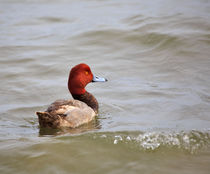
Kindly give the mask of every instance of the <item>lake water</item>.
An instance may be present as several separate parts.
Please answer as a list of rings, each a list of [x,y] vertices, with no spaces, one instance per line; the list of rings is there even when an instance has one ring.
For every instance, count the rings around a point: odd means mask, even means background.
[[[46,173],[103,174],[107,173],[120,174],[124,173],[135,174],[144,173],[169,174],[209,174],[210,170],[210,22],[210,0],[153,0],[148,1],[138,0],[7,0],[0,0],[0,154],[0,173],[4,174],[11,173],[21,174]],[[67,88],[68,75],[71,67],[82,62],[87,63],[95,75],[106,77],[109,82],[89,84],[86,89],[95,95],[100,105],[100,113],[96,121],[73,130],[69,129],[61,130],[40,129],[35,111],[44,111],[48,105],[57,99],[67,99],[71,98]]]

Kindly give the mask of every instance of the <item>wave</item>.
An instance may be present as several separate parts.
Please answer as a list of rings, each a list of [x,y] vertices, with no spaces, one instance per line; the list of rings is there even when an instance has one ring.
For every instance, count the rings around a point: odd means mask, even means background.
[[[185,151],[192,154],[196,153],[205,148],[209,148],[210,146],[210,132],[208,131],[205,132],[193,130],[188,132],[184,131],[178,132],[158,132],[154,131],[148,132],[135,132],[131,133],[131,132],[127,133],[125,132],[113,133],[109,132],[105,133],[99,133],[94,135],[94,139],[103,139],[106,141],[115,145],[122,144],[126,144],[130,147],[134,147],[140,150],[151,152],[164,149],[173,149],[178,150]]]

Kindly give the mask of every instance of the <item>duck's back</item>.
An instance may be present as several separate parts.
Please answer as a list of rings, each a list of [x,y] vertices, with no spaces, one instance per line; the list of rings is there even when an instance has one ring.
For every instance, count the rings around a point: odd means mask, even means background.
[[[77,100],[71,99],[73,100],[58,100],[51,104],[45,112],[37,112],[37,114],[39,118],[39,123],[41,127],[51,127],[56,128],[65,127],[69,127],[74,128],[86,123],[87,123],[94,119],[94,118],[96,114],[92,108],[90,107],[85,103],[78,100]]]

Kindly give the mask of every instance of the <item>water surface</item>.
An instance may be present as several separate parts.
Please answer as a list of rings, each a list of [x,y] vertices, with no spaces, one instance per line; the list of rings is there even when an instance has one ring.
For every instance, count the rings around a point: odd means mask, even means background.
[[[206,0],[177,1],[167,0],[144,1],[138,0],[110,0],[106,1],[92,0],[60,0],[40,0],[36,1],[16,0],[0,0],[0,7],[0,120],[0,173],[127,173],[200,173],[207,174],[210,170],[210,75],[210,1]],[[71,67],[82,62],[89,64],[94,74],[105,77],[110,81],[106,83],[89,84],[86,89],[95,95],[100,105],[100,114],[96,121],[75,130],[52,130],[40,129],[35,111],[43,111],[53,100],[71,98],[67,88],[68,73]]]

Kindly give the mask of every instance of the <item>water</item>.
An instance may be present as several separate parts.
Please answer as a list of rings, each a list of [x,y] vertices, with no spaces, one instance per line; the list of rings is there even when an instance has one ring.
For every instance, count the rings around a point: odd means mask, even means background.
[[[88,0],[84,1],[58,0],[40,0],[36,1],[18,0],[0,0],[0,7],[0,120],[0,173],[117,173],[184,173],[188,174],[198,173],[207,174],[210,170],[210,67],[210,1],[206,0],[184,0],[173,1],[155,0],[151,1],[131,0],[112,0],[106,1]],[[95,95],[100,105],[100,114],[97,120],[80,128],[59,130],[40,129],[35,111],[44,110],[53,100],[71,98],[67,88],[68,73],[71,67],[82,62],[89,64],[94,74],[105,77],[110,81],[106,83],[89,84],[87,90]]]

